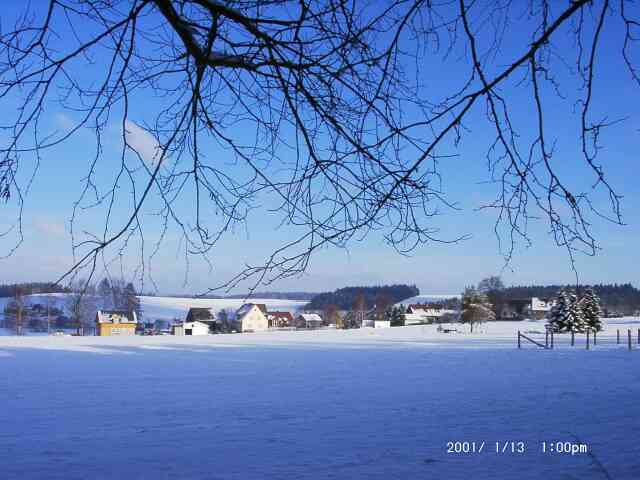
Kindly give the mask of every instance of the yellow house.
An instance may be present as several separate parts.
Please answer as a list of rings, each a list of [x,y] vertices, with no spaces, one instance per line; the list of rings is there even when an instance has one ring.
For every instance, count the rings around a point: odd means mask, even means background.
[[[137,324],[137,317],[135,311],[108,310],[102,311],[98,310],[96,314],[96,332],[98,336],[134,336]]]

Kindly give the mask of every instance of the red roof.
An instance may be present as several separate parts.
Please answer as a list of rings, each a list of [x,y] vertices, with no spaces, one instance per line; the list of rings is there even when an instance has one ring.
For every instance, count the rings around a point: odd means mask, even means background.
[[[284,320],[289,323],[293,323],[294,319],[291,313],[290,312],[280,311],[271,311],[273,312],[268,312],[268,318],[274,318]]]

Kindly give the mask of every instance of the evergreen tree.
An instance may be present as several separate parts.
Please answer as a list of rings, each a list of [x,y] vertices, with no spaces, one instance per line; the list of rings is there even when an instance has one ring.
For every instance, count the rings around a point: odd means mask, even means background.
[[[569,307],[569,300],[567,292],[562,289],[557,293],[555,301],[550,311],[548,322],[549,327],[555,332],[563,332],[567,331],[566,320],[567,314]]]
[[[581,305],[576,296],[573,292],[569,292],[563,289],[558,294],[554,305],[551,310],[549,318],[549,324],[554,332],[584,332],[586,328]]]
[[[394,309],[391,325],[394,326],[404,326],[405,322],[405,316],[406,310],[404,306],[405,305],[399,305],[401,306]]]
[[[590,288],[585,291],[585,293],[580,301],[580,306],[584,322],[587,328],[597,331],[602,331],[602,324],[600,319],[601,313],[600,300],[594,290]]]
[[[401,305],[400,307],[392,306],[388,307],[385,313],[385,320],[390,321],[390,326],[404,326],[404,306]]]
[[[568,314],[565,320],[565,324],[568,330],[568,331],[579,332],[584,332],[586,329],[586,324],[583,317],[582,313],[582,309],[577,297],[574,293],[570,293],[568,297],[569,299],[569,304]]]

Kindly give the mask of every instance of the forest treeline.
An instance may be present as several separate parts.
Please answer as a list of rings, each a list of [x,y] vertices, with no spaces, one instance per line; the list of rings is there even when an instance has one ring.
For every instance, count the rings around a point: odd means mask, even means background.
[[[419,295],[419,289],[414,285],[396,284],[394,285],[370,286],[362,286],[346,287],[338,289],[333,292],[327,292],[316,295],[306,306],[306,310],[322,310],[329,306],[335,306],[341,310],[350,310],[353,306],[357,299],[364,297],[365,308],[372,308],[383,299],[386,305],[396,303],[411,297]]]
[[[14,297],[18,289],[22,295],[26,295],[50,293],[65,293],[69,292],[69,289],[60,285],[50,282],[24,282],[26,283],[4,284],[0,284],[0,297]]]
[[[631,283],[619,284],[571,285],[547,285],[517,286],[506,287],[500,292],[505,300],[514,300],[527,299],[534,297],[549,299],[554,299],[561,289],[569,289],[575,291],[579,294],[590,286],[593,289],[600,299],[602,306],[608,310],[622,314],[631,315],[640,309],[640,290],[636,288]]]

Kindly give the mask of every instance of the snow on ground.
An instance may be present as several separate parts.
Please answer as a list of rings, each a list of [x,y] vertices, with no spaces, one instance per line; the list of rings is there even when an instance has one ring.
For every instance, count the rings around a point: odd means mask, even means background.
[[[640,350],[616,345],[615,331],[640,328],[639,318],[609,319],[596,347],[586,351],[581,335],[572,349],[565,334],[556,336],[556,349],[515,348],[515,331],[543,331],[543,322],[500,322],[484,325],[482,333],[440,333],[432,326],[342,331],[279,332],[181,337],[0,337],[0,410],[0,470],[2,479],[200,478],[239,479],[416,479],[637,479],[640,466],[640,420],[638,413]],[[573,455],[541,452],[541,441],[587,443],[590,452]],[[448,441],[485,442],[481,453],[446,453]],[[524,442],[525,453],[495,453],[495,442]]]

